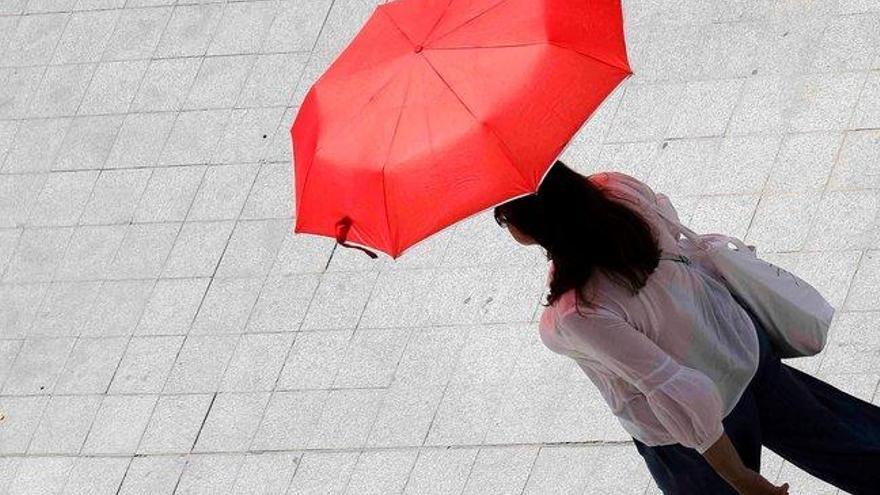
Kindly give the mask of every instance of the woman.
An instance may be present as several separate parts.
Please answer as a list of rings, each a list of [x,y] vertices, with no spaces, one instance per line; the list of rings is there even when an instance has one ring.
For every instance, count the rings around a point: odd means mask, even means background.
[[[583,177],[557,159],[536,192],[495,207],[495,219],[522,245],[541,245],[550,261],[548,301],[540,322],[541,341],[554,352],[572,357],[597,387],[634,443],[659,488],[666,494],[788,494],[787,482],[778,488],[759,474],[762,444],[809,473],[852,494],[880,494],[880,409],[783,363],[757,318],[712,274],[679,254],[677,227],[656,214],[653,204],[678,221],[677,213],[665,195],[654,193],[649,186],[626,174],[609,172]]]

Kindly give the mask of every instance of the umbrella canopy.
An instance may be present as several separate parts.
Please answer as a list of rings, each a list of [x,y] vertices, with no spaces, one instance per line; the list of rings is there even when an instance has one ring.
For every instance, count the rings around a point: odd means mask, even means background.
[[[632,74],[626,54],[620,0],[399,0],[378,5],[357,35],[308,91],[291,128],[296,206],[295,232],[335,237],[337,241],[371,247],[396,258],[409,247],[452,224],[502,202],[536,191],[545,173],[573,135],[618,84]]]

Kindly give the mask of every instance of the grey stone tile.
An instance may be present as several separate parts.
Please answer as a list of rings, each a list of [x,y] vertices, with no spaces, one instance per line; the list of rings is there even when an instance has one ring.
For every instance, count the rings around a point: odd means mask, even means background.
[[[284,275],[323,272],[328,263],[333,252],[336,241],[327,237],[312,235],[292,234],[285,236],[272,269],[270,273],[274,275]]]
[[[56,394],[101,394],[107,391],[128,344],[128,339],[121,337],[113,338],[78,338],[59,377],[55,390]]]
[[[63,495],[79,495],[112,494],[117,493],[125,475],[131,460],[127,458],[101,457],[80,457],[76,460],[65,485]]]
[[[155,52],[156,57],[168,57],[199,56],[205,54],[212,35],[220,20],[223,10],[223,4],[195,4],[193,5],[176,5]]]
[[[400,359],[393,381],[388,390],[367,442],[369,447],[420,446],[425,438],[452,372],[458,355],[467,337],[460,327],[428,327],[415,329],[412,339]]]
[[[326,390],[277,392],[272,395],[258,430],[251,444],[251,448],[257,450],[293,450],[306,448],[320,418],[322,409],[330,392]]]
[[[225,108],[232,107],[236,100],[242,87],[252,68],[256,57],[252,55],[238,55],[236,56],[213,56],[204,58],[192,87],[182,108],[188,110],[214,108]]]
[[[24,229],[16,229],[14,230],[0,230],[0,273],[2,273],[6,268],[18,243],[18,241]]]
[[[299,495],[310,495],[327,494],[342,495],[355,464],[359,456],[357,452],[310,452],[305,453],[298,466],[287,493]]]
[[[141,9],[127,8],[122,11],[112,36],[103,55],[103,60],[121,60],[150,58],[154,52],[160,36],[166,25],[172,9],[168,8],[147,8]]]
[[[38,196],[49,174],[39,174],[15,175],[0,175],[0,228],[24,228],[32,205]]]
[[[120,115],[78,117],[73,119],[59,150],[57,158],[52,166],[52,170],[74,170],[99,169],[103,167],[113,146],[124,118]]]
[[[463,493],[467,495],[486,494],[521,493],[525,488],[531,469],[540,451],[540,447],[532,446],[512,446],[510,447],[484,447],[479,450],[472,468]]]
[[[37,89],[44,72],[44,67],[32,67],[14,68],[0,68],[0,80],[3,84],[0,88],[0,95],[5,103],[0,109],[0,118],[23,118],[27,113],[29,103]]]
[[[71,119],[65,118],[63,119],[43,119],[23,121],[7,156],[3,169],[3,173],[49,172],[52,167]]]
[[[363,312],[363,316],[358,325],[362,328],[374,328],[419,325],[426,323],[428,319],[428,305],[427,300],[432,294],[437,271],[433,269],[414,269],[412,270],[392,270],[380,272],[376,281],[374,291],[371,295]],[[324,293],[319,292],[312,304],[320,303],[318,297],[328,298],[324,294],[330,290],[326,289]]]
[[[29,215],[28,224],[34,226],[48,226],[75,225],[79,219],[94,187],[98,175],[97,171],[77,171],[51,174],[45,183]]]
[[[80,106],[79,113],[87,115],[92,114],[120,113],[126,112],[136,93],[149,64],[148,60],[134,60],[128,61],[103,62],[98,65]]]
[[[817,213],[821,194],[813,191],[807,192],[776,194],[765,194],[759,201],[752,223],[746,236],[742,240],[748,244],[756,245],[759,252],[787,251],[801,249],[807,241],[809,235],[810,223]]]
[[[279,376],[276,390],[313,389],[323,389],[330,388],[341,365],[351,332],[343,329],[343,331],[327,331],[303,332],[298,334]]]
[[[44,411],[41,419],[28,448],[28,454],[74,454],[78,453],[84,442],[89,429],[101,403],[101,397],[96,395],[85,396],[56,396],[51,398]]]
[[[403,489],[415,462],[418,453],[413,450],[390,451],[372,451],[362,452],[355,465],[345,491],[346,494],[381,494],[394,492],[400,493]]]
[[[657,158],[657,163],[648,177],[652,188],[667,195],[694,194],[702,191],[705,184],[712,178],[707,171],[711,166],[722,144],[722,138],[700,138],[695,139],[665,142]]]
[[[245,457],[238,474],[238,478],[232,489],[233,493],[244,495],[271,494],[282,494],[287,493],[287,489],[296,470],[300,458],[296,453],[281,452],[277,453],[255,453],[249,454]]]
[[[38,424],[45,406],[50,398],[46,396],[29,396],[27,397],[0,397],[0,408],[5,416],[3,429],[0,429],[0,453],[5,455],[12,454],[24,454],[32,436]]]
[[[308,52],[294,52],[292,53],[275,53],[260,55],[256,58],[253,68],[236,101],[236,107],[258,107],[281,106],[287,105],[290,101],[308,57]],[[295,34],[301,34],[301,28],[290,30]],[[297,5],[297,2],[284,2],[290,5]]]
[[[97,65],[97,63],[71,65],[51,66],[47,68],[39,87],[33,97],[29,111],[31,115],[41,117],[71,116],[76,113]]]
[[[259,425],[269,399],[270,393],[221,393],[217,394],[194,448],[194,452],[238,451],[247,449]]]
[[[131,111],[176,111],[181,109],[188,93],[194,81],[202,60],[198,58],[178,58],[174,59],[152,59],[131,107]]]
[[[282,121],[271,136],[269,144],[265,150],[263,159],[268,162],[282,162],[291,163],[291,144],[290,129],[296,114],[299,108],[298,104],[293,107],[288,107],[283,116]]]
[[[124,7],[126,0],[77,0],[73,8],[74,11],[100,10],[105,9],[118,9]]]
[[[478,451],[477,449],[431,449],[420,452],[404,490],[405,494],[429,493],[434,494],[462,494]]]
[[[126,115],[117,137],[106,160],[105,168],[151,167],[155,166],[175,119],[175,113],[134,113]]]
[[[787,135],[783,140],[781,149],[765,187],[765,192],[793,192],[822,190],[833,171],[840,168],[840,163],[836,164],[838,152],[845,139],[841,133],[833,132],[798,134]]]
[[[632,445],[602,445],[591,447],[588,451],[590,459],[589,464],[591,466],[590,477],[586,486],[585,495],[599,495],[610,489],[617,493],[637,495],[645,494],[645,489],[653,481],[643,459]],[[762,472],[766,472],[766,457],[762,457]]]
[[[744,85],[742,79],[724,79],[708,81],[695,81],[689,82],[685,85],[683,97],[678,104],[666,133],[666,137],[701,137],[722,135],[726,130],[735,105]]]
[[[432,282],[432,288],[426,302],[427,323],[433,325],[476,323],[482,321],[489,305],[494,301],[494,294],[491,278],[492,270],[484,266],[445,268],[438,270],[435,278]]]
[[[857,129],[862,128],[875,128],[880,127],[880,100],[880,73],[873,71],[868,73],[867,79],[858,100],[853,118],[852,127]]]
[[[166,167],[154,169],[143,195],[134,213],[134,221],[139,222],[168,221],[181,221],[185,219],[193,199],[205,172],[206,166],[188,166],[186,167]]]
[[[701,77],[712,78],[722,77],[741,78],[759,73],[760,61],[760,53],[767,40],[767,30],[763,19],[748,20],[716,23],[712,23],[704,26],[701,38],[704,48],[701,52],[700,71]],[[748,3],[750,7],[760,3],[767,3],[767,0],[743,2],[730,2],[716,5],[741,4]]]
[[[215,455],[200,455],[190,456],[175,492],[182,494],[198,494],[223,493],[234,483],[243,460],[243,454],[219,454]]]
[[[147,456],[133,458],[125,476],[118,495],[172,495],[187,462],[187,456]]]
[[[213,396],[208,394],[200,395],[188,395],[173,395],[160,397],[137,451],[143,454],[170,453],[188,453],[192,448],[213,400]]]
[[[274,1],[254,1],[226,5],[221,22],[207,52],[208,55],[247,53],[253,53],[259,50],[270,26],[274,18],[278,3]]]
[[[0,386],[1,388],[22,346],[23,342],[22,340],[0,340]]]
[[[880,190],[862,190],[858,191],[827,191],[817,206],[815,217],[803,248],[809,250],[837,250],[873,247],[876,234],[876,220],[880,203]]]
[[[871,69],[874,56],[877,52],[877,47],[880,42],[880,17],[874,13],[858,13],[854,15],[831,16],[822,34],[816,57],[812,62],[812,69],[816,71],[847,71]]]
[[[162,272],[163,277],[206,277],[213,276],[226,247],[235,224],[233,221],[220,221],[216,222],[188,222],[184,223]]]
[[[711,165],[703,171],[706,180],[699,192],[707,194],[757,194],[761,192],[780,149],[781,143],[781,138],[773,135],[751,135],[749,136],[736,136],[721,138],[717,152],[713,158]]]
[[[788,94],[783,92],[783,87],[788,87],[787,79],[779,75],[769,74],[747,78],[744,84],[742,96],[734,111],[727,131],[733,135],[761,132],[780,133],[784,130],[785,120],[787,116],[786,110],[788,102],[786,98]]]
[[[825,373],[880,373],[876,358],[877,353],[880,352],[880,344],[876,335],[876,312],[856,311],[858,312],[842,312],[833,319],[826,346],[819,355],[791,361],[791,366],[800,365],[803,361],[810,360],[812,366],[808,369],[798,368],[815,375],[817,367]]]
[[[505,383],[525,342],[524,336],[513,331],[506,325],[488,325],[466,329],[469,339],[459,355],[456,366],[425,441],[425,445],[446,445],[477,444],[482,442],[497,408],[505,396],[500,391],[501,385]]]
[[[284,0],[279,3],[278,10],[263,46],[265,51],[307,51],[311,50],[317,39],[323,21],[332,2],[324,0],[316,4],[305,5],[294,0]]]
[[[7,284],[0,285],[0,331],[3,338],[22,338],[26,336],[36,316],[37,311],[48,289],[49,283],[44,284],[23,284],[19,285]]]
[[[96,281],[88,282],[53,282],[50,287],[36,315],[33,325],[28,333],[29,337],[57,337],[78,336],[83,325],[86,320],[101,283]]]
[[[184,340],[183,336],[153,336],[149,337],[135,337],[131,339],[110,385],[109,393],[125,393],[136,394],[157,393],[161,392],[170,373]]]
[[[607,136],[607,141],[630,141],[662,138],[666,133],[669,127],[673,110],[678,104],[682,88],[682,84],[645,84],[641,85],[631,84],[626,87],[621,102]]]
[[[246,334],[241,336],[225,372],[220,388],[223,392],[240,391],[269,391],[273,390],[289,350],[293,342],[293,334]]]
[[[208,163],[220,137],[229,119],[231,110],[227,109],[217,110],[189,111],[180,113],[177,119],[159,158],[159,165],[179,165]]]
[[[353,328],[358,322],[377,279],[377,272],[338,272],[324,274],[301,327],[302,330]]]
[[[133,280],[131,281],[105,281],[90,311],[91,315],[81,331],[81,336],[93,336],[97,337],[133,334],[144,311],[155,282],[151,280]]]
[[[826,188],[831,191],[861,189],[880,189],[880,177],[876,171],[877,160],[880,159],[880,130],[848,131],[844,137],[838,160],[832,171]]]
[[[353,448],[358,449],[364,446],[371,428],[377,416],[378,410],[386,393],[385,389],[356,389],[352,390],[331,390],[313,432],[308,439],[308,447],[313,448]]]
[[[540,450],[525,487],[523,494],[533,494],[549,492],[572,492],[579,493],[583,491],[590,479],[590,473],[588,469],[582,469],[583,465],[588,467],[591,456],[589,450],[597,448],[593,446],[563,447],[545,447]]]
[[[146,187],[151,174],[151,170],[137,169],[128,169],[124,170],[105,170],[101,172],[97,179],[90,199],[80,220],[80,224],[109,224],[130,223],[135,209]]]
[[[759,199],[759,194],[748,194],[740,195],[703,196],[699,197],[697,204],[688,223],[689,227],[697,232],[722,232],[741,239],[745,237],[755,212]],[[725,212],[720,216],[718,212]]]
[[[265,148],[269,142],[268,138],[281,120],[286,107],[271,107],[267,108],[237,109],[230,114],[230,122],[217,146],[216,150],[211,156],[211,163],[228,163],[257,162],[263,157]]]
[[[41,282],[51,280],[58,262],[67,246],[74,227],[63,227],[61,228],[47,228],[25,229],[20,237],[18,245],[4,276],[4,282]]]
[[[863,253],[853,277],[847,294],[842,309],[849,310],[880,310],[880,304],[878,304],[878,282],[880,282],[880,252],[873,250],[868,250]]]
[[[2,170],[2,166],[11,147],[19,127],[19,121],[0,121],[0,170]]]
[[[321,276],[317,274],[305,274],[290,276],[270,276],[266,281],[261,291],[246,327],[246,332],[288,332],[297,331],[307,311],[309,302],[318,286]]]
[[[798,76],[791,81],[792,89],[792,97],[789,109],[788,132],[799,132],[829,130],[839,130],[848,128],[859,93],[865,83],[867,72],[848,72],[837,74],[833,73]]]
[[[292,191],[292,175],[290,165],[286,163],[268,163],[262,165],[247,199],[240,216],[241,219],[280,218],[292,218],[294,206]],[[292,224],[285,237],[292,236]]]
[[[264,276],[268,274],[284,236],[289,235],[290,229],[290,222],[286,219],[272,219],[267,220],[241,221],[237,222],[217,268],[216,277],[255,277]]]
[[[58,493],[62,489],[75,460],[70,457],[29,457],[21,460],[16,479],[9,488],[12,493],[37,493],[41,491],[45,493]]]
[[[498,226],[494,219],[491,210],[486,210],[467,219],[456,225],[452,233],[448,247],[439,266],[456,267],[482,265],[494,263],[510,265],[523,265],[532,264],[543,257],[539,249],[530,250],[524,248],[513,240],[506,230]]]
[[[101,11],[77,12],[72,14],[58,43],[52,59],[52,64],[61,64],[85,62],[95,62],[99,60],[120,15],[120,10],[103,10]]]
[[[412,330],[408,329],[362,329],[355,331],[350,341],[341,367],[333,383],[334,388],[387,387],[391,383],[400,357],[406,345]]]
[[[50,0],[29,0],[26,8],[25,13],[65,12],[70,12],[75,4],[75,0],[60,0],[56,1]]]
[[[235,349],[237,337],[231,336],[188,336],[180,351],[164,389],[164,393],[185,393],[194,392],[203,393],[219,391],[222,378]]]
[[[107,276],[109,267],[126,232],[125,226],[119,225],[112,226],[82,226],[76,227],[55,275],[57,280],[69,280],[100,279]]]
[[[0,13],[10,15],[18,15],[24,12],[28,0],[4,0],[0,5]]]
[[[30,339],[25,341],[4,385],[3,394],[13,395],[24,394],[52,394],[57,381],[64,364],[73,346],[75,338],[59,338],[57,339]]]
[[[110,276],[115,279],[152,278],[158,277],[164,262],[171,248],[180,228],[180,224],[174,223],[160,223],[156,224],[132,224],[128,226],[126,235],[121,244],[114,260],[110,268]]]
[[[83,454],[133,454],[138,444],[156,403],[157,396],[105,396],[82,450]]]
[[[191,334],[202,334],[206,333],[219,334],[230,334],[243,333],[246,325],[247,319],[253,308],[262,284],[262,278],[250,278],[246,279],[213,279],[191,329]]]
[[[31,65],[43,65],[49,63],[57,43],[69,18],[69,14],[62,13],[55,14],[23,16],[17,25],[15,33],[9,43],[6,64],[14,66]]]
[[[860,264],[861,250],[850,250],[848,251],[800,251],[794,271],[800,277],[812,285],[836,308],[841,308],[847,295],[848,291],[852,292],[851,283],[855,282],[854,277]],[[871,252],[867,251],[864,256]]]
[[[172,334],[187,334],[197,312],[209,283],[209,279],[170,279],[157,281],[154,289],[149,299],[136,329],[135,333],[141,335]]]

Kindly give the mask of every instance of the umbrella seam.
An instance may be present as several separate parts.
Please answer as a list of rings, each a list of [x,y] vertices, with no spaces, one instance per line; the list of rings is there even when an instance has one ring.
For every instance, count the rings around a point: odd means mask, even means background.
[[[500,0],[499,2],[482,11],[446,32],[434,39],[430,41],[426,39],[425,45],[429,42],[432,43],[443,38],[456,31],[465,25],[480,17],[486,13],[507,2],[509,0]]]
[[[578,50],[572,47],[562,45],[554,41],[548,40],[547,43],[554,46],[558,47],[562,49],[566,49],[611,67],[625,72],[628,74],[632,72],[628,69],[623,68],[595,56]]]
[[[479,119],[455,91],[435,67],[430,62],[426,56],[424,59],[441,80],[477,123],[486,128],[489,132],[498,142],[504,155],[507,159],[509,164],[527,184],[531,187],[530,181],[528,179],[516,164],[512,158],[506,145],[503,141],[497,134],[494,129],[485,122]]]
[[[383,202],[385,209],[386,223],[386,227],[391,245],[391,251],[396,254],[398,237],[393,235],[390,227],[390,213],[388,207],[388,198],[387,194],[385,168],[386,168],[397,132],[404,108],[405,108],[411,83],[412,70],[407,73],[407,84],[404,95],[389,144],[387,153],[382,165],[381,173],[383,193]]]

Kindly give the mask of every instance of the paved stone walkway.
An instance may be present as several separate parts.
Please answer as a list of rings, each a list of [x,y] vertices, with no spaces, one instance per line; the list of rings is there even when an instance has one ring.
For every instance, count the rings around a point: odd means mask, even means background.
[[[289,127],[307,90],[372,13],[370,0],[0,0],[0,412],[0,494],[263,494],[659,494],[633,444],[576,364],[543,348],[536,332],[547,269],[540,251],[520,247],[484,212],[420,244],[393,263],[311,235],[293,236]],[[838,308],[829,345],[819,356],[788,361],[861,398],[879,403],[880,359],[880,3],[876,0],[757,0],[717,1],[628,0],[623,3],[633,76],[610,96],[560,157],[583,173],[615,169],[637,176],[671,197],[683,220],[699,231],[725,231],[758,246],[758,253],[814,282]],[[765,449],[764,476],[790,484],[794,494],[842,494]]]

